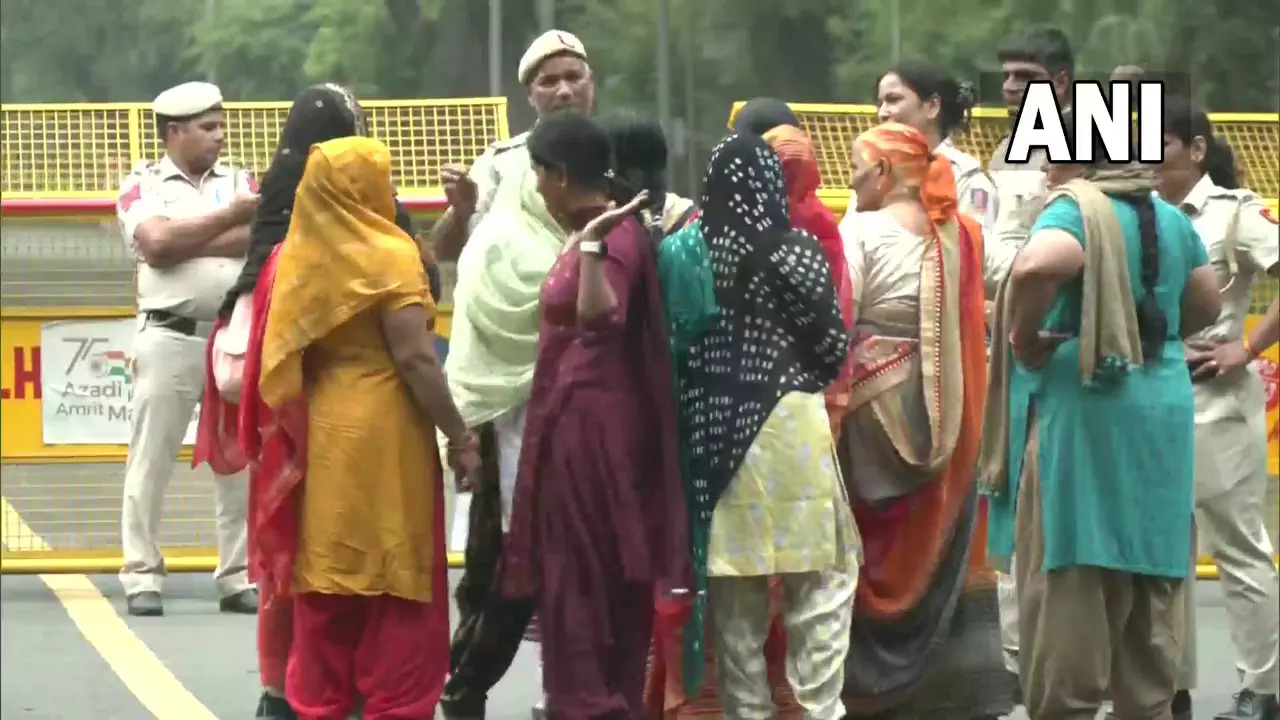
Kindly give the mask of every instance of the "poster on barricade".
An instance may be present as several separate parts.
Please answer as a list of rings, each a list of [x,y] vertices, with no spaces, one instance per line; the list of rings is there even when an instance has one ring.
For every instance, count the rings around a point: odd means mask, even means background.
[[[125,444],[129,442],[133,418],[132,398],[133,384],[132,347],[137,325],[133,318],[58,321],[46,323],[41,328],[42,434],[45,445],[82,445]],[[194,443],[198,408],[187,428],[184,444]],[[203,378],[195,380],[195,392],[201,388]]]

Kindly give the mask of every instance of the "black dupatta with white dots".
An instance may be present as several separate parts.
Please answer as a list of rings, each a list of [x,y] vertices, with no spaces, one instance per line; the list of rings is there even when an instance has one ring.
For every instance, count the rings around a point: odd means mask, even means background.
[[[692,344],[680,376],[680,413],[688,431],[689,477],[685,478],[697,593],[693,618],[686,628],[685,678],[687,686],[704,663],[701,648],[710,521],[717,503],[732,480],[759,431],[781,397],[792,391],[819,393],[835,379],[848,351],[848,337],[831,278],[831,270],[819,242],[812,235],[790,229],[785,181],[777,154],[757,136],[730,135],[714,148],[704,183],[701,224],[710,254],[718,312],[711,329]]]

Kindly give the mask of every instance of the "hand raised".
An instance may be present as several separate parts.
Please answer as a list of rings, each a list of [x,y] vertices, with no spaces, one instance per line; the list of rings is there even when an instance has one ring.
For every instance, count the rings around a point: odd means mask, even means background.
[[[616,203],[610,202],[606,211],[589,222],[579,234],[581,239],[594,240],[601,240],[611,232],[621,221],[641,207],[649,199],[648,190],[639,193],[623,206],[619,207]]]

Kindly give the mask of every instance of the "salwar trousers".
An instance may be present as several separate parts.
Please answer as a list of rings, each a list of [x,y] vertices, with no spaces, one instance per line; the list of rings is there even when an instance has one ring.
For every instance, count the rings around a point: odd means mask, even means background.
[[[1017,502],[1015,571],[1019,596],[1020,651],[1018,655],[1024,704],[1031,720],[1093,720],[1108,697],[1118,720],[1170,720],[1181,649],[1180,633],[1186,584],[1183,580],[1142,575],[1089,566],[1078,566],[1048,571],[1043,570],[1044,548],[1038,468],[1038,435],[1034,424],[1029,435]]]
[[[849,647],[857,569],[853,567],[816,572],[788,573],[775,576],[784,586],[782,618],[787,640],[786,674],[797,703],[805,709],[806,717],[815,720],[840,720],[846,712],[841,697],[844,678],[844,663]],[[711,577],[708,597],[713,643],[718,664],[716,677],[717,691],[725,717],[737,720],[772,720],[777,713],[763,648],[771,625],[769,576]]]
[[[260,680],[263,688],[278,696],[284,696],[289,655],[293,644],[294,620],[293,598],[289,596],[277,596],[272,594],[268,584],[264,584],[260,590],[260,605],[257,617],[257,642]]]
[[[438,603],[422,603],[390,595],[369,596],[303,593],[294,596],[294,639],[289,661],[286,688],[288,701],[301,720],[347,720],[357,697],[362,698],[364,720],[433,720],[447,671],[449,619],[443,592]]]
[[[644,688],[654,616],[654,587],[650,584],[630,584],[613,579],[589,578],[571,573],[558,574],[558,582],[544,584],[538,604],[539,627],[543,661],[543,684],[549,720],[641,720],[644,716]]]
[[[530,599],[506,599],[500,593],[498,569],[504,543],[504,520],[509,512],[509,500],[502,499],[511,493],[503,476],[514,477],[520,442],[512,430],[488,422],[479,428],[480,448],[482,459],[481,476],[474,491],[469,511],[467,543],[464,555],[464,574],[454,594],[461,617],[450,647],[450,675],[446,689],[446,697],[462,704],[480,705],[510,667],[524,638],[534,612],[534,601]],[[519,416],[519,427],[524,426],[522,411]]]

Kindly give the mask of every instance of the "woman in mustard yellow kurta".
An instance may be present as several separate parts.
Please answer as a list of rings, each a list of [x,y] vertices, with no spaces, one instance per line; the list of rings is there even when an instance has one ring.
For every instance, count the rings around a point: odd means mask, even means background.
[[[295,596],[295,635],[287,680],[287,697],[300,718],[345,719],[356,696],[362,697],[364,718],[432,718],[448,665],[448,619],[443,542],[442,481],[434,435],[437,423],[450,441],[450,462],[461,469],[477,465],[474,444],[449,397],[432,345],[433,306],[417,245],[396,225],[389,152],[378,140],[352,137],[313,146],[298,192],[289,232],[279,252],[261,352],[260,395],[279,421],[264,429],[264,443],[274,439],[293,460],[282,464],[271,496],[280,499],[281,577]]]

